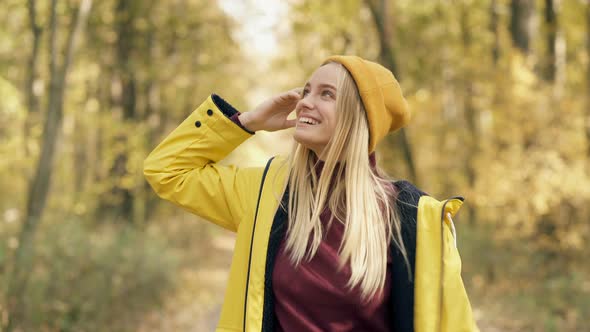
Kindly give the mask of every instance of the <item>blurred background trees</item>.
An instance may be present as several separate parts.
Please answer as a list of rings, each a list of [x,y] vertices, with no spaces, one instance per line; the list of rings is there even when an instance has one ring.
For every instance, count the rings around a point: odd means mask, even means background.
[[[3,0],[0,17],[0,151],[0,277],[2,281],[1,324],[8,331],[195,330],[209,330],[216,320],[232,246],[232,235],[208,225],[156,198],[142,177],[142,161],[152,148],[213,91],[244,112],[274,93],[302,85],[323,58],[331,54],[356,54],[388,66],[399,80],[414,112],[412,124],[388,138],[378,149],[379,164],[395,178],[407,178],[438,199],[463,194],[467,203],[457,219],[465,281],[482,331],[584,331],[583,318],[590,316],[590,268],[584,259],[589,254],[590,146],[590,4],[586,1],[480,0],[443,1],[375,0],[260,2],[256,1],[148,0]],[[233,153],[225,162],[248,166],[264,164],[266,157],[290,150],[290,131],[258,134]],[[254,29],[266,21],[268,26],[259,33]]]

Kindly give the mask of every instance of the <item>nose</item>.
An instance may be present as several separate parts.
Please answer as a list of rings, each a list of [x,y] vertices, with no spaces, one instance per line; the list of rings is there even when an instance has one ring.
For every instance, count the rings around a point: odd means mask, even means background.
[[[309,93],[307,95],[301,98],[298,102],[296,106],[296,110],[299,111],[303,109],[307,109],[309,110],[313,109],[314,105],[312,99],[313,99]]]

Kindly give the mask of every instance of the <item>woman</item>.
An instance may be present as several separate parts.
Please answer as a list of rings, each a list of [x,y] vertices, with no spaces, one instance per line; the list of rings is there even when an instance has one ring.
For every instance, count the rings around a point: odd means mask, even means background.
[[[460,274],[460,259],[455,246],[451,217],[458,211],[463,199],[459,197],[440,202],[430,197],[407,181],[391,181],[376,167],[374,149],[387,134],[404,126],[410,120],[410,112],[398,83],[391,72],[379,64],[354,56],[331,56],[315,71],[303,89],[294,89],[269,99],[250,112],[240,113],[217,95],[212,95],[157,147],[145,161],[144,174],[157,194],[212,222],[237,233],[235,248],[226,295],[217,331],[477,331]],[[264,168],[237,168],[216,163],[258,130],[274,131],[295,127],[293,152],[287,157],[272,157]],[[295,109],[296,119],[286,118]]]

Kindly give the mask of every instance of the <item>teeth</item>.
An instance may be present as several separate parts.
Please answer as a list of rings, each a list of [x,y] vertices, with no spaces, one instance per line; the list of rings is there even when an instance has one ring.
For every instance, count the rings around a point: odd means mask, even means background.
[[[299,118],[299,120],[300,123],[305,123],[309,124],[314,125],[318,124],[319,122],[310,118],[304,117]]]

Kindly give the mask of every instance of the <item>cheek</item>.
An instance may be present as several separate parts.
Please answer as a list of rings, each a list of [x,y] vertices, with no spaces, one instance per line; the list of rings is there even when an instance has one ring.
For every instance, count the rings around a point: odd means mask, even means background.
[[[329,122],[329,126],[331,129],[335,129],[338,118],[337,120],[337,114],[335,108],[336,107],[333,107],[326,112],[326,118]]]

